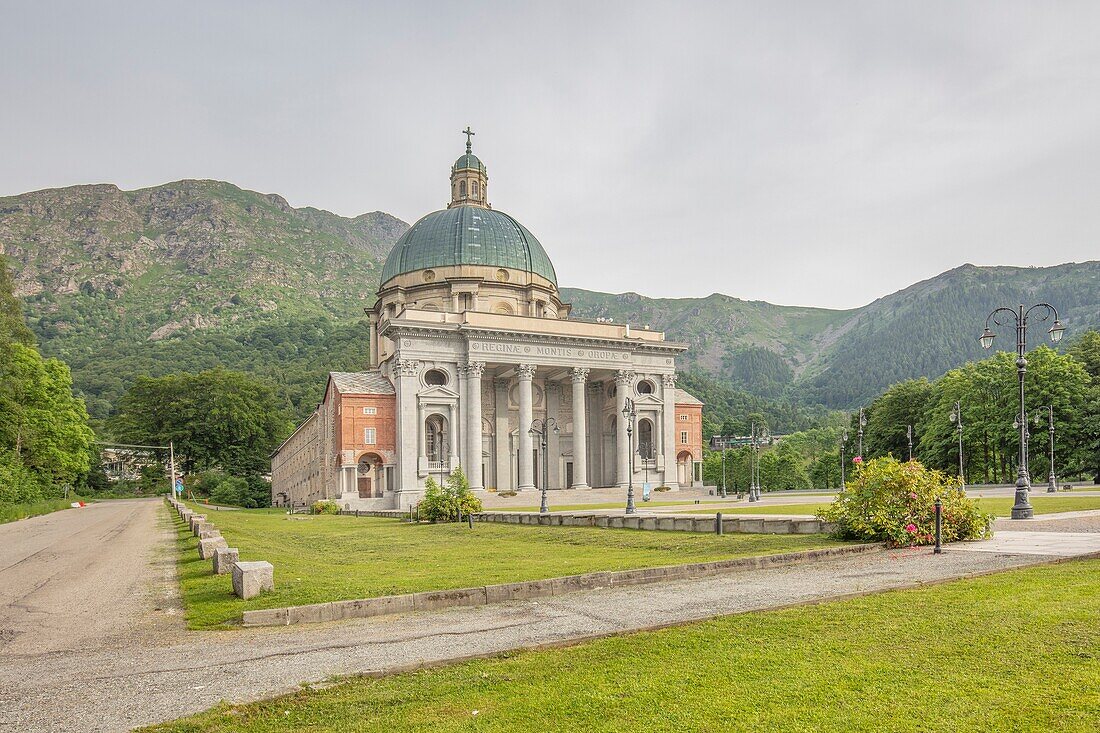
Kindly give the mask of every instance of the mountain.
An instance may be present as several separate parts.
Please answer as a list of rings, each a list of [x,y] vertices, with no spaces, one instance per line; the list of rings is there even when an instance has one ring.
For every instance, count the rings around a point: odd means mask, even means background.
[[[14,286],[45,354],[66,359],[95,419],[105,419],[135,376],[222,366],[256,372],[279,384],[288,403],[302,416],[317,402],[326,370],[361,368],[366,356],[364,308],[372,304],[384,256],[409,225],[381,211],[348,218],[313,208],[293,208],[279,195],[256,193],[219,181],[188,180],[130,192],[105,184],[45,190],[0,199],[0,255],[7,255],[15,276]],[[795,402],[847,408],[868,401],[893,381],[916,376],[935,377],[959,363],[982,356],[975,339],[992,307],[1047,299],[1059,307],[1071,333],[1100,325],[1100,261],[1041,268],[963,266],[853,310],[782,306],[716,294],[701,298],[663,299],[562,288],[577,317],[605,317],[662,330],[692,346],[684,362],[704,385],[707,374],[719,381],[728,404],[762,405],[737,396],[748,393],[791,406]],[[1013,348],[1011,332],[1003,331],[998,346]]]

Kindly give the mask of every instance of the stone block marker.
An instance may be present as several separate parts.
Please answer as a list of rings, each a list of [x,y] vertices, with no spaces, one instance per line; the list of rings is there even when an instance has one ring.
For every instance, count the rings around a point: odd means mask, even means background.
[[[273,568],[271,563],[264,561],[252,561],[250,562],[235,562],[232,567],[232,584],[234,594],[243,599],[247,600],[257,596],[264,590],[274,591]]]
[[[199,521],[201,522],[195,522],[193,526],[193,533],[196,538],[199,538],[204,531],[211,531],[215,529],[213,522]]]
[[[202,514],[193,514],[189,517],[188,522],[189,527],[193,532],[196,522],[206,522],[206,515]]]
[[[221,537],[220,531],[216,529],[203,529],[198,536],[200,540],[204,539],[208,539]]]
[[[198,547],[200,558],[205,560],[212,559],[215,553],[218,548],[228,548],[226,540],[220,536],[216,538],[200,539]]]
[[[217,575],[230,573],[233,565],[237,563],[239,559],[239,553],[238,548],[219,547],[214,549],[214,554],[212,560],[213,573]]]

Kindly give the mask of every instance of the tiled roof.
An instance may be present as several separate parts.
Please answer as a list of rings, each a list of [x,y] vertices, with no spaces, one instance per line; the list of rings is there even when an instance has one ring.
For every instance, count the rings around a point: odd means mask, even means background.
[[[676,388],[675,400],[677,404],[684,404],[703,405],[704,403],[683,389]]]
[[[390,381],[378,371],[373,371],[353,373],[343,372],[330,372],[330,376],[339,391],[343,394],[395,394],[394,388]]]

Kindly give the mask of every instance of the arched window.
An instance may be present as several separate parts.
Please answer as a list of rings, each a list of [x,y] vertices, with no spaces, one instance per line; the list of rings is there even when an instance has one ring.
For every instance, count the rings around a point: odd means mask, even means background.
[[[477,181],[473,181],[471,184],[471,194],[473,198],[477,199],[479,195],[479,185]]]
[[[636,389],[639,394],[652,394],[654,391],[654,386],[652,382],[648,380],[641,380],[636,384]]]
[[[425,446],[428,460],[432,462],[440,462],[446,460],[447,452],[449,450],[446,419],[440,415],[434,414],[426,418],[424,426],[425,434]]]
[[[644,418],[638,421],[637,434],[638,439],[637,444],[638,452],[641,458],[648,459],[654,454],[655,448],[653,441],[653,424],[648,418]]]
[[[446,385],[448,381],[446,373],[438,369],[431,369],[425,372],[424,377],[425,384],[432,386],[439,386]]]
[[[463,180],[459,182],[459,198],[465,198],[467,194],[467,187],[466,182],[467,181]]]

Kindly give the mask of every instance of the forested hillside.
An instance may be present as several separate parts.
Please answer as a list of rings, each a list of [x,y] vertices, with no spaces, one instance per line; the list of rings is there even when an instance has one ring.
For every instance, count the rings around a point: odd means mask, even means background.
[[[348,219],[313,208],[293,208],[277,195],[252,192],[218,181],[182,181],[133,192],[110,185],[78,186],[0,198],[0,253],[9,256],[17,295],[44,354],[65,360],[96,424],[102,427],[136,377],[224,367],[253,373],[270,380],[294,415],[305,416],[320,398],[325,371],[361,369],[367,358],[363,308],[372,304],[384,256],[408,225],[379,211]],[[691,346],[682,366],[694,375],[687,380],[706,402],[711,426],[752,409],[793,430],[827,413],[813,406],[852,407],[868,401],[893,382],[920,376],[934,377],[980,355],[975,339],[993,306],[1048,299],[1062,310],[1069,334],[1100,325],[1100,261],[1047,268],[976,267],[969,264],[853,310],[782,306],[715,294],[703,298],[655,299],[631,293],[617,295],[562,288],[577,318],[603,317],[661,330]],[[998,345],[1012,348],[1008,332]]]

